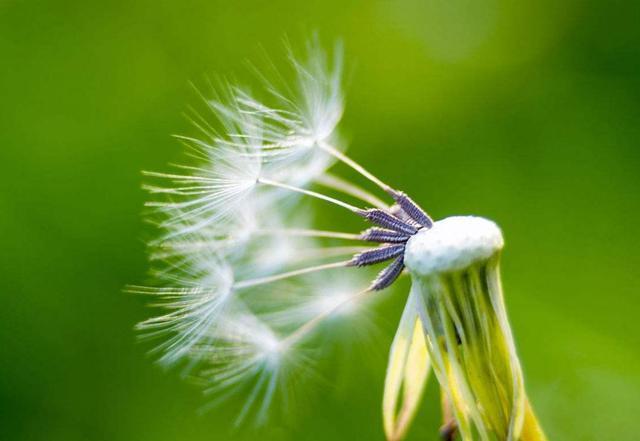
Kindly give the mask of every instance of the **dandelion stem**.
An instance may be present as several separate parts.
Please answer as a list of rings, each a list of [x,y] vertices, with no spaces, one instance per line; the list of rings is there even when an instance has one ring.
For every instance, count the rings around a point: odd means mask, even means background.
[[[323,312],[301,326],[281,341],[281,347],[283,348],[290,347],[302,339],[320,325],[323,321],[331,316],[345,305],[363,296],[372,291],[368,288],[358,292],[349,296],[339,303],[330,309]]]
[[[347,195],[352,196],[377,208],[384,209],[388,208],[387,204],[372,194],[358,186],[344,179],[329,173],[325,173],[316,179],[316,182],[328,188],[340,191]]]
[[[246,288],[274,282],[281,280],[298,276],[314,272],[337,268],[346,267],[351,260],[343,261],[308,267],[292,271],[279,274],[236,282],[233,287],[236,289],[242,289]]]
[[[385,191],[385,192],[389,192],[392,188],[388,185],[379,179],[374,175],[368,171],[358,163],[347,156],[334,147],[324,142],[321,142],[317,145],[322,149],[350,167],[375,184]]]
[[[441,390],[442,425],[439,430],[440,436],[441,441],[453,441],[456,435],[457,425],[451,401],[445,392]]]
[[[285,228],[281,229],[258,229],[254,234],[261,235],[272,235],[276,236],[280,235],[287,236],[307,237],[324,238],[329,238],[351,240],[362,240],[361,234],[347,233],[342,232],[307,229],[292,229]]]
[[[257,182],[263,184],[281,188],[303,194],[323,200],[329,202],[347,209],[353,212],[357,212],[362,211],[357,207],[342,201],[320,193],[308,190],[282,183],[263,178],[259,178]]]
[[[297,257],[301,259],[313,259],[333,257],[337,256],[346,255],[351,255],[359,253],[366,251],[370,249],[370,247],[364,247],[329,247],[319,248],[304,250],[300,250]]]

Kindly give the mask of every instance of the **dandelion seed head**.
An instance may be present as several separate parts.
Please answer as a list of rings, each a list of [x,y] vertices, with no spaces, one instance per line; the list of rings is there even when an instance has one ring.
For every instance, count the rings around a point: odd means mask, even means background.
[[[445,421],[448,435],[457,429],[463,439],[482,438],[517,439],[533,414],[527,412],[522,375],[503,304],[497,267],[504,239],[494,222],[475,217],[452,217],[436,222],[407,194],[392,187],[345,154],[339,143],[338,127],[345,107],[341,88],[342,52],[339,46],[330,55],[314,39],[302,57],[288,53],[293,78],[277,75],[274,80],[260,74],[266,94],[261,95],[228,82],[204,103],[217,122],[195,114],[192,120],[200,136],[179,136],[191,160],[168,173],[146,172],[152,217],[161,234],[149,246],[156,286],[128,288],[151,299],[157,314],[136,326],[143,337],[159,341],[152,352],[163,366],[181,365],[204,383],[213,403],[240,394],[246,399],[238,411],[237,424],[251,417],[264,423],[274,400],[292,395],[293,387],[313,375],[316,358],[329,339],[315,337],[346,323],[347,332],[333,332],[343,340],[370,330],[365,301],[393,284],[408,268],[413,286],[391,350],[383,403],[384,426],[388,439],[402,440],[416,411],[431,366],[453,411],[458,426]],[[344,210],[364,223],[364,231],[319,230],[315,208],[305,203],[306,198]],[[338,161],[375,186],[377,194],[327,171]]]

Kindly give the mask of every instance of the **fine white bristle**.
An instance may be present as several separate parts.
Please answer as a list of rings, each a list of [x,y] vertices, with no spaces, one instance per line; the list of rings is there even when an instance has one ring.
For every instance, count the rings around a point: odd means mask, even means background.
[[[228,266],[221,262],[210,268],[211,272],[201,281],[199,286],[174,288],[169,287],[165,288],[131,287],[130,292],[155,296],[152,305],[169,312],[146,320],[137,326],[144,337],[167,337],[165,341],[156,347],[156,351],[163,351],[160,360],[163,364],[172,365],[188,354],[195,344],[200,344],[225,310],[233,294],[233,282],[231,270]]]

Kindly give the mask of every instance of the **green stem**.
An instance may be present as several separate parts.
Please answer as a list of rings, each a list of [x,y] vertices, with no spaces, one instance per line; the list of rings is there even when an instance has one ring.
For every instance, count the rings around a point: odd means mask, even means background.
[[[499,274],[499,251],[491,258],[473,263],[464,269],[450,272],[421,275],[412,274],[413,286],[422,302],[420,317],[423,324],[428,348],[436,375],[452,406],[462,440],[503,441],[546,441],[526,396],[523,377],[504,304]]]
[[[525,406],[525,417],[523,425],[520,441],[548,441],[543,431],[531,406],[529,400],[527,400]]]

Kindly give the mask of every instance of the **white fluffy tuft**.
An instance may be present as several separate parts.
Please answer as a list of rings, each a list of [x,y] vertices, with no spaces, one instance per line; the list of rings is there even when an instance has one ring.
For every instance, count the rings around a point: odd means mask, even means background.
[[[240,412],[240,420],[253,413],[263,420],[270,404],[292,370],[305,371],[309,364],[300,354],[301,346],[325,318],[347,316],[354,313],[361,290],[349,285],[349,279],[341,278],[341,287],[322,278],[310,276],[293,285],[288,280],[280,280],[277,274],[302,268],[334,268],[335,264],[323,265],[330,259],[350,255],[359,250],[351,246],[328,247],[315,236],[349,239],[356,234],[318,232],[310,228],[308,206],[299,202],[303,190],[325,173],[336,157],[317,146],[334,138],[343,112],[343,98],[341,89],[342,55],[338,48],[331,57],[316,43],[310,43],[304,61],[289,57],[295,80],[281,90],[266,80],[267,100],[259,100],[244,89],[229,85],[205,103],[219,121],[217,130],[201,119],[196,122],[204,137],[179,137],[196,163],[178,166],[175,173],[144,173],[152,182],[144,186],[155,199],[147,204],[152,210],[153,219],[163,234],[150,244],[153,275],[160,287],[131,287],[129,291],[152,296],[160,314],[137,325],[143,336],[163,339],[154,351],[164,365],[184,364],[206,382],[209,392],[224,397],[238,390],[247,392],[247,402]]]

